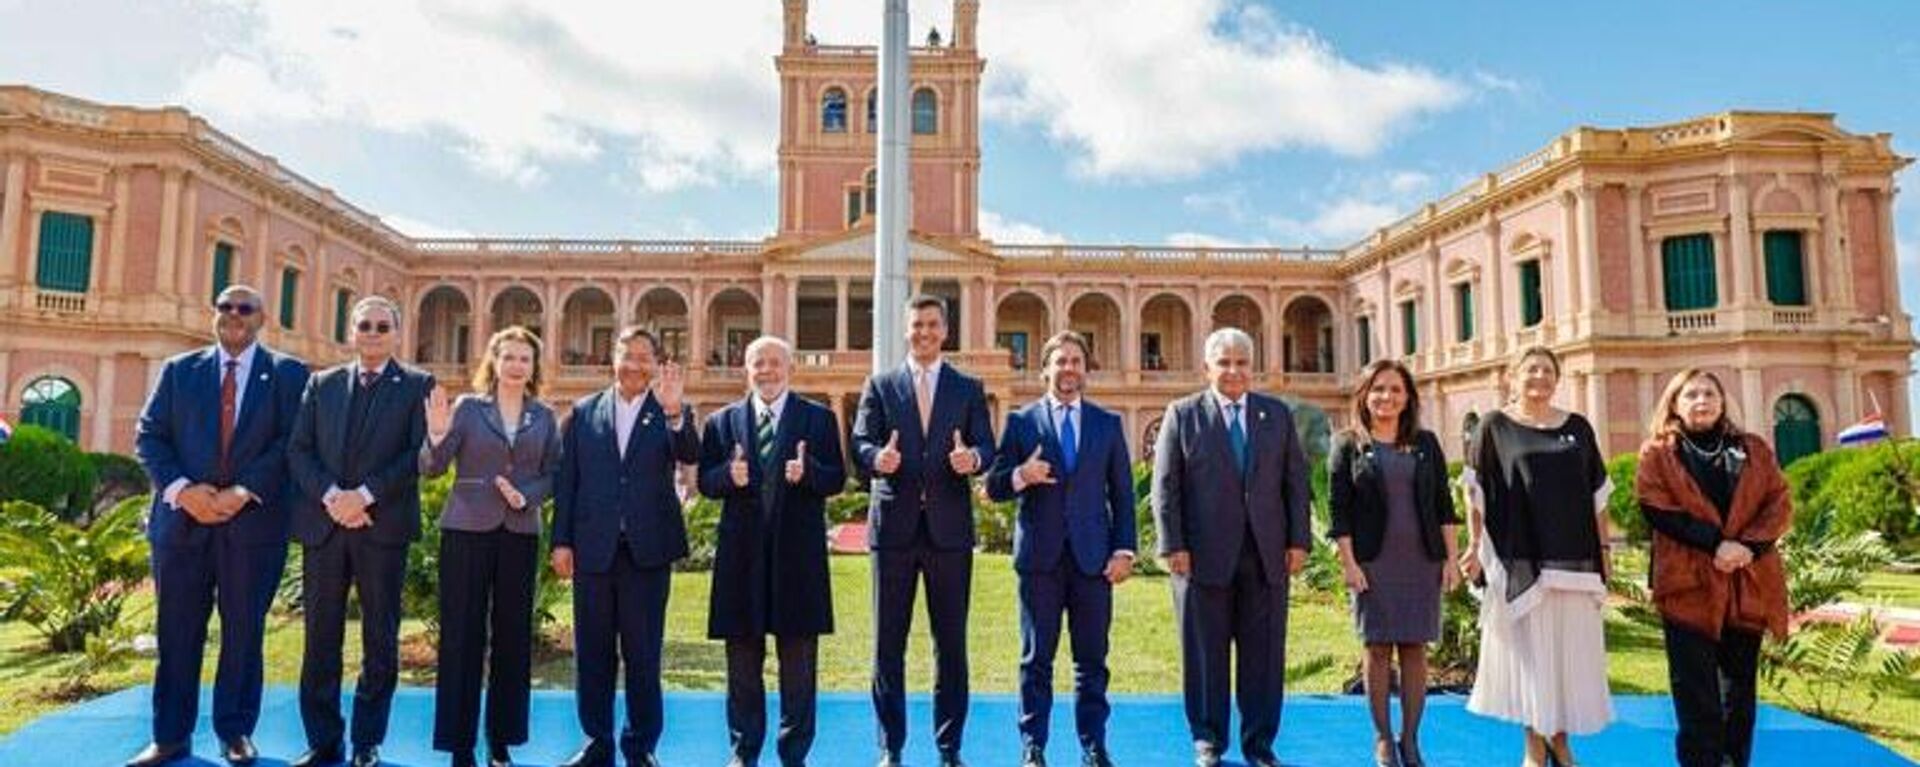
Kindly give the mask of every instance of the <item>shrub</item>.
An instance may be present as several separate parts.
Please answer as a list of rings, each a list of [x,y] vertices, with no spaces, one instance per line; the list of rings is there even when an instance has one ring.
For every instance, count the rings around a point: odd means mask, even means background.
[[[1012,552],[1018,505],[1016,501],[1001,502],[985,500],[977,503],[975,515],[976,537],[977,548],[982,552],[1008,554]]]
[[[57,433],[35,425],[19,425],[11,439],[0,445],[0,501],[22,501],[51,512],[63,520],[70,520],[91,510],[96,479],[94,465],[76,445]]]
[[[422,537],[410,546],[402,594],[404,616],[421,620],[430,635],[437,635],[440,629],[438,570],[443,539],[439,523],[454,477],[453,471],[440,477],[423,479],[421,483]],[[550,549],[553,511],[553,501],[549,500],[541,507],[544,522],[536,555],[536,582],[533,604],[536,632],[558,621],[558,609],[570,597],[567,582],[556,575],[547,563],[547,553]],[[296,549],[289,558],[286,576],[282,582],[278,599],[287,604],[299,603],[300,552]]]
[[[1915,507],[1915,484],[1920,475],[1920,446],[1889,442],[1866,448],[1848,450],[1846,459],[1834,459],[1832,472],[1821,485],[1811,506],[1832,510],[1836,531],[1844,533],[1877,532],[1891,545],[1899,545],[1920,533]]]
[[[87,460],[92,463],[97,478],[88,514],[89,518],[103,513],[127,498],[152,493],[151,482],[143,466],[135,458],[115,453],[86,453]]]
[[[712,568],[717,550],[719,526],[723,507],[721,502],[694,494],[683,506],[683,511],[689,543],[689,555],[673,564],[674,570],[681,572],[707,571]]]
[[[13,500],[0,507],[0,620],[25,622],[47,640],[49,648],[57,653],[84,650],[88,640],[112,629],[119,621],[125,600],[148,573],[148,546],[139,524],[147,497],[128,498],[83,529],[36,505]]]
[[[1647,544],[1650,533],[1649,527],[1641,513],[1635,486],[1637,474],[1638,453],[1622,453],[1606,461],[1606,469],[1614,487],[1607,503],[1608,514],[1614,530],[1625,537],[1628,542],[1641,545]]]

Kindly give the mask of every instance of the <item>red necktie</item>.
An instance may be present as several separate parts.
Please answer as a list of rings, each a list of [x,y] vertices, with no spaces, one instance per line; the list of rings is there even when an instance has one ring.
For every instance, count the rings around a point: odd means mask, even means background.
[[[219,447],[220,471],[223,478],[227,478],[230,472],[229,455],[236,419],[237,382],[236,377],[237,360],[230,359],[224,363],[225,371],[221,382],[220,401]]]

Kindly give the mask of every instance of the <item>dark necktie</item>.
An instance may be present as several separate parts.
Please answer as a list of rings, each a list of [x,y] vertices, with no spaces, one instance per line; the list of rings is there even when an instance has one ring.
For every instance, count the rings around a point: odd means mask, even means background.
[[[237,390],[236,371],[238,364],[237,360],[229,359],[224,364],[224,372],[221,383],[220,394],[219,449],[219,460],[220,472],[223,479],[230,477],[230,452],[237,414]]]
[[[377,383],[379,376],[379,371],[372,371],[362,370],[359,374],[359,381],[360,387],[364,390],[369,390]]]
[[[1248,442],[1246,433],[1240,421],[1241,403],[1232,403],[1227,406],[1229,427],[1229,439],[1237,461],[1240,472],[1244,475],[1247,471],[1248,465]]]
[[[761,412],[756,437],[758,458],[763,468],[770,467],[774,456],[776,429],[772,409],[768,409]]]
[[[1062,416],[1060,431],[1060,439],[1065,470],[1069,475],[1074,471],[1077,464],[1077,430],[1074,423],[1074,406],[1070,404],[1060,405]]]

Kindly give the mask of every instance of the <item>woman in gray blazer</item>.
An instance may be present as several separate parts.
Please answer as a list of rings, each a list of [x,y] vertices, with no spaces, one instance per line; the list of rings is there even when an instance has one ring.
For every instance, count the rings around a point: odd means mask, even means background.
[[[421,474],[438,477],[452,465],[457,473],[440,518],[442,537],[438,574],[441,621],[433,748],[451,753],[454,767],[474,765],[483,671],[486,667],[486,732],[490,766],[511,765],[510,746],[527,742],[533,626],[532,606],[538,568],[542,504],[549,497],[562,446],[555,413],[538,399],[541,381],[539,338],[518,325],[494,334],[472,383],[475,392],[449,404],[445,391],[435,388],[427,403],[428,438],[420,453]]]

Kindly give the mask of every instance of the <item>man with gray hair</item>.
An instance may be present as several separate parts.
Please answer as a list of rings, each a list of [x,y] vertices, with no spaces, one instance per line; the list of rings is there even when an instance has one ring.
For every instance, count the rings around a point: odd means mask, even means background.
[[[1272,745],[1278,731],[1283,700],[1289,576],[1303,569],[1310,543],[1308,470],[1290,410],[1280,400],[1250,391],[1254,342],[1244,331],[1229,327],[1211,333],[1204,346],[1208,389],[1171,403],[1164,416],[1155,451],[1152,508],[1159,536],[1158,551],[1170,573],[1181,639],[1186,713],[1195,748],[1195,767],[1218,767],[1226,747],[1231,682],[1237,681],[1241,723],[1239,741],[1242,757],[1253,767],[1278,767]],[[1238,656],[1238,674],[1231,672],[1228,659]]]
[[[781,767],[804,765],[814,739],[818,636],[834,631],[826,539],[825,500],[843,491],[846,477],[839,433],[832,410],[791,392],[792,349],[779,337],[762,336],[745,347],[745,367],[750,389],[742,399],[712,415],[705,424],[698,482],[700,493],[723,503],[713,570],[707,635],[725,641],[727,664],[727,718],[732,757],[728,767],[755,766],[767,733],[767,701],[762,677],[768,636],[772,635],[777,654],[780,698],[776,748]]]
[[[400,308],[388,298],[371,295],[355,303],[350,314],[354,359],[310,378],[288,447],[288,465],[305,498],[293,513],[293,535],[302,544],[305,633],[299,699],[309,749],[292,767],[332,764],[341,761],[346,727],[340,712],[341,661],[348,588],[359,591],[363,647],[361,670],[355,691],[351,729],[352,767],[372,767],[380,763],[378,748],[385,738],[392,695],[397,683],[401,596],[409,544],[421,534],[417,455],[426,435],[425,401],[436,385],[432,375],[394,360],[393,350],[401,330]]]

